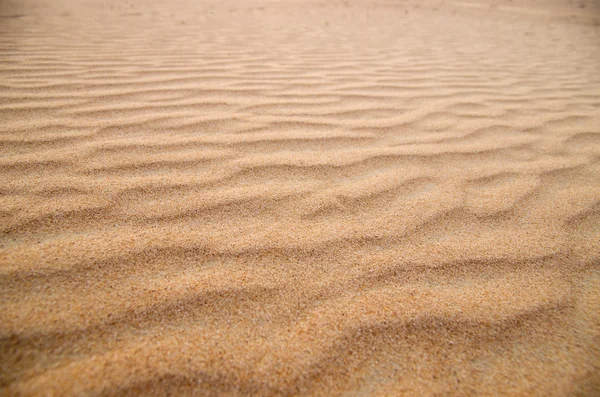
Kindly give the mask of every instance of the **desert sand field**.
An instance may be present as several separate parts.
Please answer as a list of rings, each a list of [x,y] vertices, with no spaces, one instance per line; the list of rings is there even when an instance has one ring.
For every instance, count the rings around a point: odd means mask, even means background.
[[[218,0],[0,0],[0,396],[600,396],[600,2],[591,0],[369,0]]]

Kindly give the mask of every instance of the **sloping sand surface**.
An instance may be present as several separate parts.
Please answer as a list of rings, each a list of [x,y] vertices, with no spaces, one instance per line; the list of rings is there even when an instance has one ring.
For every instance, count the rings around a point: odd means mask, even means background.
[[[2,0],[0,10],[0,394],[31,396],[185,395],[420,396],[600,396],[600,4],[596,1],[555,0],[367,1]]]

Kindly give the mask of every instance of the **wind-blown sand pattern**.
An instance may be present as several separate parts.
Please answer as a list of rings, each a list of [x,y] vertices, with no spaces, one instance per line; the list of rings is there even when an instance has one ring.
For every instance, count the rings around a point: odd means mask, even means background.
[[[29,396],[212,395],[592,396],[600,394],[600,10],[598,1],[541,1],[280,1],[4,0],[0,4],[0,394]]]

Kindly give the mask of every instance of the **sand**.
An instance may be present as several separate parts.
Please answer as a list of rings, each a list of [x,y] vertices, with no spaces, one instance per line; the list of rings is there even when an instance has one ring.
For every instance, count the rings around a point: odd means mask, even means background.
[[[399,396],[600,396],[600,2],[559,0],[365,1],[2,0],[0,10],[0,394],[10,396],[204,395]]]

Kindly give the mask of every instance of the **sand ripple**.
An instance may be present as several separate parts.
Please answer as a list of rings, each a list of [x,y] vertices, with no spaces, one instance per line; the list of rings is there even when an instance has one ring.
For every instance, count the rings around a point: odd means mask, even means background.
[[[600,107],[599,7],[594,2],[542,1],[285,1],[75,1],[29,0],[0,3],[0,291],[0,395],[69,395],[592,395],[600,394]]]

